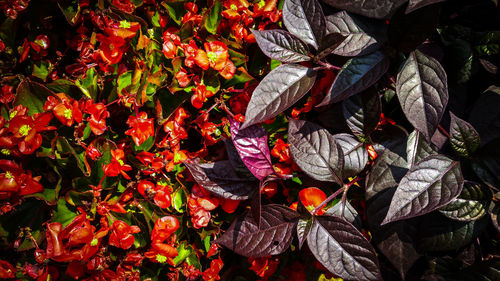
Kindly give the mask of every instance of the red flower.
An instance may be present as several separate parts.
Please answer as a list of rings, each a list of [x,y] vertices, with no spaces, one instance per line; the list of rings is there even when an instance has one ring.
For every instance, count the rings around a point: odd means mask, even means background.
[[[15,96],[13,92],[14,88],[13,86],[9,85],[3,85],[1,89],[2,94],[0,96],[0,103],[4,103],[5,104],[11,102],[14,98]]]
[[[161,218],[156,220],[155,225],[151,234],[151,238],[154,243],[159,242],[157,243],[161,243],[163,242],[167,239],[178,229],[180,225],[178,219],[172,216],[165,216]]]
[[[131,136],[136,146],[139,146],[146,141],[149,137],[154,136],[154,127],[153,123],[155,118],[147,119],[147,113],[141,111],[138,116],[129,116],[127,123],[131,128],[125,132],[125,134]]]
[[[91,130],[95,135],[99,135],[103,134],[106,129],[106,118],[109,117],[109,113],[103,103],[94,103],[90,100],[87,100],[85,107],[85,113],[92,115],[86,119],[89,123]]]
[[[119,149],[114,149],[116,150],[111,150],[112,158],[111,162],[103,167],[104,172],[106,176],[111,177],[115,177],[121,174],[127,179],[131,178],[124,172],[132,170],[131,166],[127,164],[126,163],[125,165],[123,160],[125,156],[123,150]]]
[[[277,139],[276,143],[271,151],[271,155],[279,159],[280,162],[286,162],[290,161],[290,157],[289,144],[285,143],[282,139]]]
[[[81,105],[75,100],[69,98],[63,93],[57,94],[57,98],[53,96],[49,96],[43,108],[45,111],[52,110],[57,119],[62,123],[67,126],[72,126],[74,122],[81,122],[83,117],[81,109],[80,110]]]
[[[142,164],[146,166],[147,169],[142,171],[144,174],[148,175],[159,172],[164,167],[164,163],[162,157],[158,157],[154,154],[149,152],[144,151],[137,154],[136,157]]]
[[[134,4],[129,0],[113,0],[112,3],[112,4],[120,10],[126,13],[130,13],[129,14],[134,12],[135,8]]]
[[[162,49],[163,54],[168,58],[171,59],[177,56],[177,47],[173,41],[169,39],[165,41],[164,41]]]
[[[180,87],[187,87],[191,80],[185,69],[181,67],[179,71],[175,74],[175,78],[176,78],[178,82]]]
[[[229,57],[228,50],[227,46],[222,42],[220,41],[211,41],[213,42],[205,43],[204,45],[208,59],[210,67],[214,69],[219,71],[223,70]]]
[[[0,199],[8,198],[14,194],[21,196],[27,195],[43,191],[43,186],[39,182],[40,177],[33,178],[30,171],[26,172],[13,161],[1,159],[0,162],[0,168],[6,172],[0,174]]]
[[[302,189],[299,193],[299,198],[302,203],[306,208],[307,210],[311,211],[322,203],[327,198],[325,194],[322,190],[315,187],[310,187],[308,188]],[[317,212],[318,215],[324,214],[324,210],[322,209]]]
[[[195,92],[194,93],[191,97],[191,102],[194,107],[198,109],[202,107],[204,102],[209,98],[213,96],[214,94],[213,92],[207,89],[206,85],[204,85],[200,83],[194,88],[191,90]]]
[[[116,36],[111,36],[107,37],[101,34],[97,34],[97,39],[100,43],[99,50],[96,52],[105,63],[106,65],[110,65],[118,63],[122,58],[123,55],[127,48],[126,42],[124,38]]]
[[[178,255],[178,251],[172,246],[168,244],[164,243],[156,242],[157,243],[152,243],[150,251],[144,253],[144,256],[151,260],[152,262],[159,263],[168,263],[172,265],[173,265],[173,258],[177,256]]]
[[[90,157],[91,159],[95,161],[96,160],[102,156],[102,153],[91,143],[86,149],[86,155]]]
[[[215,260],[212,260],[210,267],[211,268],[206,269],[202,274],[202,277],[204,281],[211,281],[220,280],[219,272],[223,267],[223,261],[219,258]]]
[[[248,258],[248,262],[252,265],[249,269],[255,272],[259,277],[263,278],[263,280],[266,280],[274,274],[278,267],[279,261],[277,258],[267,257],[263,257],[261,258]]]
[[[26,115],[22,115],[19,113],[9,121],[9,132],[12,134],[14,141],[18,143],[18,148],[21,153],[26,154],[31,154],[37,149],[41,146],[42,141],[42,137],[40,132],[48,130],[53,130],[56,128],[51,126],[47,126],[51,119],[52,119],[52,115],[48,113],[39,114],[35,114],[35,120],[33,117]]]
[[[142,230],[137,226],[131,226],[124,222],[120,220],[115,220],[112,226],[112,231],[109,237],[109,245],[110,245],[124,249],[128,249],[131,247],[135,240],[134,236],[131,234],[138,233]]]
[[[11,278],[15,278],[15,273],[16,271],[14,267],[9,262],[2,260],[0,260],[0,278],[4,279]]]

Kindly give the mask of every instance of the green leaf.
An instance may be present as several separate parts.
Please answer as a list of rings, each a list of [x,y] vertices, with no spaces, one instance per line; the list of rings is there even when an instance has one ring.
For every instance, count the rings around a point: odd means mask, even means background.
[[[181,92],[174,94],[167,88],[165,87],[158,90],[155,95],[158,99],[162,108],[162,115],[164,119],[168,119],[171,114],[174,113],[177,108],[183,103],[190,98],[190,95]]]
[[[189,245],[185,245],[187,244],[186,241],[183,241],[183,242],[179,244],[177,248],[178,254],[173,260],[175,266],[176,266],[183,262],[189,256],[190,256],[193,250],[191,246]]]
[[[254,80],[254,78],[248,73],[244,67],[238,67],[236,71],[234,76],[230,80],[226,80],[222,83],[224,87],[229,87],[239,85],[241,85],[249,81]]]
[[[182,17],[183,17],[185,13],[183,12],[185,11],[183,2],[169,2],[171,3],[162,2],[162,6],[166,8],[169,15],[169,18],[173,20],[176,24],[180,26],[181,25]]]
[[[143,142],[140,146],[136,146],[135,143],[132,144],[135,151],[139,152],[142,151],[148,151],[153,147],[154,143],[154,138],[153,136],[149,136],[147,140]]]
[[[80,89],[88,98],[95,99],[97,96],[98,91],[97,82],[97,76],[96,72],[93,67],[87,70],[87,71],[84,79],[80,79],[75,82],[76,84]]]
[[[44,60],[43,60],[36,62],[33,66],[33,70],[32,75],[44,81],[45,81],[52,68],[52,64],[48,61]]]
[[[48,88],[41,84],[28,80],[24,80],[18,85],[17,90],[17,95],[14,101],[14,105],[20,105],[26,106],[29,110],[29,115],[32,115],[36,113],[40,113],[44,112],[43,106],[47,99],[47,97],[52,95],[52,92]]]
[[[452,219],[460,221],[467,221],[478,220],[486,214],[489,208],[492,196],[492,195],[489,189],[479,183],[465,181],[463,189],[459,197],[452,201],[447,205],[438,210],[442,213],[442,214]]]
[[[53,212],[53,217],[52,221],[61,223],[64,227],[68,225],[77,215],[77,214],[70,209],[67,204],[66,199],[62,198],[58,200],[58,201],[56,209]]]
[[[219,23],[222,18],[221,12],[222,8],[222,6],[219,0],[216,0],[213,5],[208,11],[204,20],[204,26],[207,31],[213,34],[216,34]]]
[[[65,79],[59,79],[47,84],[46,83],[46,87],[51,90],[55,93],[64,93],[72,98],[76,99],[80,99],[83,95],[83,93],[77,85],[73,82],[69,80]]]
[[[180,188],[174,193],[173,204],[173,205],[176,211],[180,213],[183,213],[184,211],[184,205],[186,204],[187,200],[186,192],[181,188]]]
[[[58,5],[60,9],[63,13],[69,24],[73,26],[77,23],[80,17],[80,5],[78,0],[69,0],[71,1],[58,0]]]

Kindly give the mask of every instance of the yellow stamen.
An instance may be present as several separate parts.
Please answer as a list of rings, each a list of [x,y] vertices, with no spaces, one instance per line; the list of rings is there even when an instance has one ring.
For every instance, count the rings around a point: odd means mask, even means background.
[[[14,177],[11,172],[7,171],[5,174],[5,176],[7,179],[11,179],[14,178]]]
[[[63,113],[64,117],[69,120],[73,119],[72,118],[72,110],[70,109],[65,109]]]
[[[167,257],[164,256],[160,254],[157,254],[156,256],[156,260],[160,263],[165,263],[167,261]]]
[[[27,136],[31,130],[32,128],[28,125],[22,125],[19,130],[19,134],[22,136]]]

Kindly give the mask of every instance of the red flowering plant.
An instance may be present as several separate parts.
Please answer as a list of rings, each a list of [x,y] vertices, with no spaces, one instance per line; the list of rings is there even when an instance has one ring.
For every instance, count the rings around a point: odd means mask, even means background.
[[[478,1],[464,5],[459,1],[377,1],[376,8],[361,1],[314,0],[177,0],[41,1],[11,0],[0,2],[0,280],[206,280],[283,280],[306,281],[333,280],[498,280],[499,209],[499,156],[498,39],[496,1]]]

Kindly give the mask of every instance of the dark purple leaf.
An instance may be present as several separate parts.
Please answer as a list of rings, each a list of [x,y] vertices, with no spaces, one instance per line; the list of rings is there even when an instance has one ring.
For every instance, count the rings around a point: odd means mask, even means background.
[[[344,219],[333,216],[323,216],[314,218],[313,224],[307,238],[308,245],[311,251],[318,261],[322,263],[330,272],[346,280],[382,280],[375,251],[371,245],[355,227]]]
[[[433,146],[426,141],[423,137],[421,133],[415,130],[408,137],[406,153],[407,151],[407,161],[410,166],[411,167],[421,160],[429,156],[437,153]]]
[[[417,242],[418,248],[421,251],[450,251],[459,249],[470,243],[481,233],[488,223],[488,217],[483,217],[482,219],[468,222],[457,221],[449,219],[437,213],[424,216],[423,222],[419,225],[419,238]]]
[[[462,190],[464,180],[460,168],[460,163],[452,160],[442,155],[431,155],[412,166],[399,184],[390,205],[389,210],[382,224],[423,215],[439,208],[447,204],[456,198]]]
[[[366,89],[379,80],[382,75],[386,72],[389,66],[389,61],[385,55],[382,52],[378,51],[368,55],[351,59],[347,61],[337,75],[333,84],[326,96],[318,106],[322,106],[341,101]]]
[[[380,119],[381,111],[381,105],[379,96],[376,90],[372,88],[362,93],[353,96],[343,101],[342,106],[343,110],[343,114],[350,129],[360,140],[366,140],[366,139],[376,127]]]
[[[283,21],[288,31],[312,46],[316,49],[318,49],[325,34],[325,18],[321,6],[317,0],[285,0],[283,6]]]
[[[409,14],[405,14],[403,9],[398,10],[391,19],[388,28],[388,43],[398,51],[404,53],[409,53],[417,48],[429,38],[433,36],[436,32],[436,27],[438,26],[440,18],[440,8],[429,6]]]
[[[311,59],[308,55],[309,54],[309,50],[306,44],[301,41],[300,39],[286,31],[282,30],[266,30],[262,31],[256,30],[251,30],[260,48],[264,54],[273,59],[289,63],[307,61]]]
[[[267,141],[268,141],[267,131],[264,129],[256,125],[240,130],[240,123],[230,118],[230,125],[231,137],[241,159],[253,175],[257,178],[262,181],[268,176],[274,173],[272,165],[270,153]]]
[[[469,157],[476,151],[480,144],[480,137],[478,133],[471,124],[461,119],[456,116],[450,111],[451,122],[450,125],[450,143],[453,149],[461,156],[465,157]]]
[[[391,200],[396,189],[396,186],[384,190],[374,195],[371,199],[366,202],[366,208],[367,221],[372,237],[372,243],[376,244],[381,253],[386,256],[391,263],[399,272],[403,280],[407,272],[420,256],[417,252],[414,246],[414,237],[417,230],[414,221],[399,221],[380,226],[387,213]]]
[[[498,257],[487,260],[477,262],[470,266],[460,271],[452,273],[451,277],[454,280],[468,281],[487,280],[500,280],[500,270],[499,272],[500,264],[500,259]]]
[[[227,160],[210,163],[203,163],[201,164],[194,161],[186,161],[184,163],[188,168],[196,182],[209,191],[221,197],[236,200],[244,200],[249,198],[254,193],[258,191],[258,181],[252,181],[252,179],[238,177],[232,167],[231,163]]]
[[[359,142],[354,136],[347,134],[335,134],[334,137],[337,143],[341,148],[343,152],[344,158],[344,166],[342,174],[344,179],[346,179],[350,177],[354,177],[365,168],[365,166],[368,161],[368,153],[363,143]]]
[[[262,204],[261,191],[262,189],[260,185],[259,188],[259,192],[255,193],[250,202],[250,208],[251,214],[253,217],[253,219],[256,223],[258,228],[260,228],[261,219],[261,212]]]
[[[334,136],[325,129],[316,124],[305,121],[290,119],[288,131],[288,141],[290,145],[290,151],[295,162],[306,174],[317,180],[334,182],[342,186],[342,172],[344,165],[344,156],[341,148],[337,143]]]
[[[302,218],[298,220],[297,229],[297,236],[299,244],[299,249],[301,249],[304,243],[305,242],[310,231],[313,223],[313,221],[312,217],[307,219],[302,219]]]
[[[469,122],[478,132],[481,137],[481,146],[500,136],[500,110],[498,110],[500,107],[500,87],[495,86],[491,86],[483,92],[475,103],[470,115]]]
[[[491,188],[495,190],[500,190],[500,138],[496,138],[481,148],[476,154],[472,163],[472,167],[477,176],[486,184]]]
[[[319,48],[319,51],[315,58],[316,61],[322,59],[327,56],[331,54],[334,50],[336,50],[339,45],[346,39],[346,36],[339,33],[332,33],[325,36]]]
[[[346,10],[346,11],[362,15],[367,17],[380,19],[389,18],[398,8],[404,4],[408,0],[380,0],[376,1],[370,0],[352,0],[348,1],[342,0],[324,0],[325,3],[330,5],[340,10]]]
[[[225,141],[224,139],[228,160],[230,161],[234,171],[240,178],[254,178],[253,174],[252,174],[246,166],[241,159],[237,150],[232,140],[230,139],[226,139]]]
[[[429,142],[442,117],[448,101],[448,90],[446,73],[440,64],[433,58],[429,57],[417,50],[411,53],[398,74],[396,87],[397,93],[402,109],[408,120],[418,131],[420,131]]]
[[[459,197],[449,203],[445,206],[439,209],[442,214],[452,219],[462,221],[470,221],[479,219],[487,213],[491,202],[492,195],[489,189],[481,184],[465,180],[463,189]]]
[[[252,125],[274,117],[290,107],[304,96],[312,87],[316,79],[316,71],[310,68],[294,64],[285,64],[279,66],[268,74],[260,83],[254,91],[246,111],[245,117],[245,121],[241,128],[243,129]]]
[[[362,225],[362,218],[350,203],[346,201],[344,205],[341,200],[339,202],[330,208],[325,212],[325,215],[335,216],[344,219],[350,223],[354,226],[360,231],[361,231]]]
[[[386,41],[386,33],[387,27],[384,22],[365,21],[360,18],[351,15],[345,11],[342,11],[326,17],[326,34],[339,33],[347,37],[343,42],[332,51],[333,54],[344,56],[361,56],[378,50],[382,44]]]
[[[366,178],[365,185],[366,192],[365,193],[366,200],[370,199],[378,193],[384,190],[389,189],[396,188],[401,180],[407,172],[409,166],[406,155],[406,137],[405,139],[401,139],[397,142],[389,144],[387,148],[384,148],[377,151],[378,155],[374,165]]]
[[[412,12],[423,7],[428,5],[445,1],[446,0],[409,0],[409,3],[405,12],[407,14]]]
[[[218,239],[215,242],[228,248],[240,255],[254,258],[280,254],[288,249],[292,241],[292,235],[294,227],[296,226],[299,215],[294,211],[286,207],[275,204],[262,206],[261,217],[261,224],[259,229],[252,216],[249,212],[234,221],[227,231]]]

